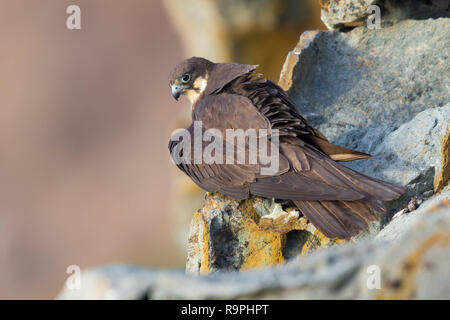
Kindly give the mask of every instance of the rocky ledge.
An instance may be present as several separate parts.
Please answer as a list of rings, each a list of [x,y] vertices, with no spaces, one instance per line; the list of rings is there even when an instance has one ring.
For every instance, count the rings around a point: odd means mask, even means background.
[[[182,270],[161,270],[125,265],[113,265],[84,270],[81,274],[81,289],[69,289],[65,287],[59,295],[58,299],[411,299],[448,299],[450,295],[449,271],[450,267],[450,190],[448,186],[442,193],[424,202],[418,209],[408,213],[400,212],[373,240],[316,250],[307,256],[300,256],[285,264],[254,271],[231,272],[227,271],[217,272],[202,276],[187,274]]]

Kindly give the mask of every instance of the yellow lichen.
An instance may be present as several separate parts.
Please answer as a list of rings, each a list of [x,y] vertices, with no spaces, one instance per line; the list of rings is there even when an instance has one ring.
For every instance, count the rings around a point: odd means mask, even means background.
[[[189,239],[189,260],[199,265],[192,268],[202,274],[210,273],[214,267],[215,262],[211,254],[213,241],[210,228],[212,212],[230,210],[237,221],[226,227],[240,243],[238,247],[240,263],[236,266],[241,270],[255,269],[280,264],[286,261],[284,254],[286,243],[287,233],[293,230],[307,231],[308,237],[305,243],[298,243],[298,254],[305,254],[319,247],[326,247],[344,240],[328,239],[305,218],[299,215],[297,208],[288,208],[274,217],[261,217],[254,205],[258,201],[257,197],[239,201],[217,193],[213,194],[208,193],[203,208],[195,213],[191,225],[191,235]]]
[[[205,220],[202,214],[199,213],[198,223],[202,226],[203,230],[201,237],[202,244],[201,249],[202,247],[201,259],[200,274],[206,274],[210,272],[211,270],[210,244],[210,232],[208,223]]]
[[[442,165],[438,172],[436,173],[434,183],[434,191],[439,192],[447,185],[450,178],[450,128],[448,128],[447,132],[442,142],[441,153]]]
[[[304,245],[303,244],[301,255],[305,255],[316,249],[324,247],[328,247],[332,245],[341,244],[342,244],[348,241],[344,239],[339,239],[337,238],[333,239],[326,237],[323,233],[318,230],[315,230],[307,240]]]
[[[247,251],[245,255],[245,260],[241,267],[242,270],[254,269],[279,264],[285,261],[284,257],[282,253],[285,245],[286,236],[283,234],[267,231],[262,231],[252,219],[244,219],[244,228],[248,234],[248,240]]]

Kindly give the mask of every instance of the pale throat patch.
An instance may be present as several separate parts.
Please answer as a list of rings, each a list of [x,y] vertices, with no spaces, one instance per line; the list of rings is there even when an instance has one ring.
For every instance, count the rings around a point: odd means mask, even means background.
[[[201,77],[201,76],[196,79],[193,84],[193,88],[196,88],[197,90],[192,89],[188,89],[183,92],[183,93],[188,99],[191,103],[192,105],[196,103],[205,90],[207,85],[208,75],[208,73],[205,77]]]

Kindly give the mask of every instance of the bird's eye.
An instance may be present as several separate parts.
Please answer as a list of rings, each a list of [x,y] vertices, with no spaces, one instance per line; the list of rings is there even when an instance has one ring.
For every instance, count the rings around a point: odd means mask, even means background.
[[[184,74],[181,78],[181,82],[184,83],[188,83],[191,79],[191,75],[189,74]]]

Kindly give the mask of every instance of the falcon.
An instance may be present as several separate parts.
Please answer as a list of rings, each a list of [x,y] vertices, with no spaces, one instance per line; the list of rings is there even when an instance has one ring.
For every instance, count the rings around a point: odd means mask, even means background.
[[[223,137],[223,145],[231,143],[225,136],[228,129],[263,130],[269,134],[258,137],[258,143],[264,145],[268,139],[274,139],[271,133],[275,132],[278,140],[278,169],[269,174],[262,171],[264,165],[259,160],[255,163],[244,162],[218,163],[194,160],[195,147],[192,141],[170,138],[169,147],[173,160],[178,150],[184,150],[185,154],[191,161],[175,161],[178,167],[200,187],[209,192],[219,192],[227,196],[241,200],[253,196],[292,201],[306,218],[327,237],[332,238],[348,239],[368,227],[368,222],[379,220],[379,215],[386,212],[380,201],[388,201],[398,198],[406,189],[362,174],[340,164],[337,162],[371,158],[371,155],[333,144],[318,130],[309,125],[285,91],[273,82],[253,72],[259,66],[234,63],[215,63],[203,58],[193,57],[177,63],[169,74],[169,83],[173,97],[177,100],[183,94],[191,103],[192,118],[193,122],[185,131],[194,136],[195,123],[201,122],[203,132],[212,128],[221,134],[215,138]],[[244,152],[249,153],[250,145],[247,140],[243,145]],[[208,142],[201,140],[201,147],[206,147]]]

